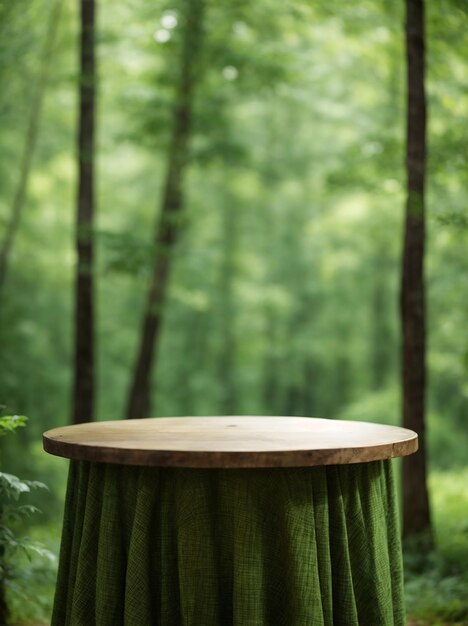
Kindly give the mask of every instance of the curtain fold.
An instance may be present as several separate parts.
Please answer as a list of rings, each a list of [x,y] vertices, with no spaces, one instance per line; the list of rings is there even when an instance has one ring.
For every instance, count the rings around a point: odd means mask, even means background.
[[[153,468],[72,462],[70,466],[60,559],[52,626],[404,626],[403,583],[398,510],[390,461],[307,468],[252,469],[211,469]]]

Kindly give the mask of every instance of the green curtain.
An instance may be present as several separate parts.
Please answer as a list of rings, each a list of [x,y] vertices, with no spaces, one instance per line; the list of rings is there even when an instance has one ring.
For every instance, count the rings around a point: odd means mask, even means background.
[[[400,535],[391,461],[309,468],[250,469],[180,469],[71,462],[52,626],[405,626]]]

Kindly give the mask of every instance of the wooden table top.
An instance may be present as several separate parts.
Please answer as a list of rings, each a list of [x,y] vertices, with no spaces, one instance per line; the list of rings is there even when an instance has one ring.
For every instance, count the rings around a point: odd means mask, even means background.
[[[57,428],[47,431],[43,437],[44,448],[48,453],[76,460],[148,466],[211,468],[299,467],[334,464],[345,464],[380,460],[412,454],[419,446],[416,432],[398,427],[364,422],[297,417],[238,416],[213,416],[209,417],[169,417],[87,423]]]

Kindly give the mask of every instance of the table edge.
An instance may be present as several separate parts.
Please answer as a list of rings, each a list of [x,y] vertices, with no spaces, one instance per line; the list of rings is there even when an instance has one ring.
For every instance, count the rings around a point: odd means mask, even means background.
[[[359,446],[347,448],[304,449],[276,451],[203,451],[126,449],[109,446],[96,446],[85,444],[57,441],[47,436],[47,431],[43,436],[43,448],[47,453],[72,460],[126,465],[193,468],[263,468],[286,467],[308,467],[324,465],[350,464],[383,460],[407,456],[418,450],[418,435],[412,431],[414,436],[402,441],[369,446]]]

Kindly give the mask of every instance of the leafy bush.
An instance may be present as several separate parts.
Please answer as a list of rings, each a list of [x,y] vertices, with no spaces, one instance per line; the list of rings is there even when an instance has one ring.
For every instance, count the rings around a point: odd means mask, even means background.
[[[436,538],[436,552],[423,551],[417,544],[405,544],[405,587],[408,614],[426,624],[453,623],[468,626],[468,527],[467,522],[468,500],[468,466],[463,469],[454,471],[431,472],[429,483]]]
[[[41,545],[27,537],[18,534],[18,530],[26,519],[39,512],[37,508],[30,504],[20,504],[20,500],[27,494],[34,490],[47,489],[46,485],[38,481],[23,480],[12,474],[0,472],[0,623],[7,623],[9,611],[7,600],[16,596],[23,601],[27,594],[26,589],[30,588],[32,576],[39,574],[43,576],[42,568],[32,561],[33,555],[39,556],[43,562],[55,563],[56,558],[52,553]],[[23,416],[2,416],[0,420],[0,437],[7,435],[26,425],[27,419]],[[29,567],[20,567],[25,558],[28,562]]]
[[[432,567],[416,575],[410,573],[407,578],[405,587],[408,612],[411,616],[415,616],[424,620],[432,620],[436,619],[446,621],[468,623],[468,597],[467,593],[468,583],[467,578],[460,575],[448,576],[444,574],[443,564],[436,561]]]

